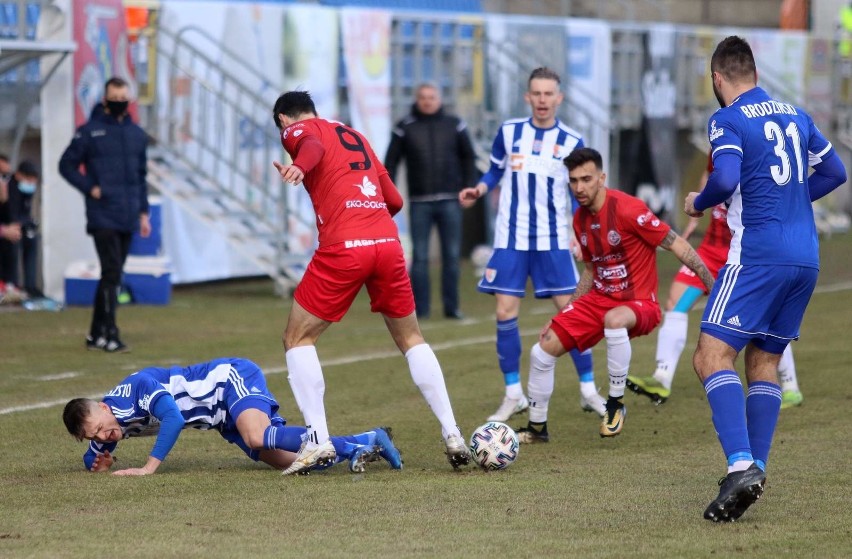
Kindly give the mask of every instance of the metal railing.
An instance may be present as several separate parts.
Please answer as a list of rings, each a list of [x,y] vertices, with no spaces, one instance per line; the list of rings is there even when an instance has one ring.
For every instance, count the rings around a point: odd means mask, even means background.
[[[219,200],[220,215],[213,217],[208,206],[206,217],[237,222],[244,231],[228,239],[244,246],[248,243],[263,243],[274,247],[275,257],[253,258],[260,267],[283,286],[294,262],[305,262],[309,255],[304,246],[296,246],[292,240],[299,237],[293,229],[314,231],[315,225],[293,210],[293,196],[284,189],[271,161],[281,158],[279,134],[271,119],[272,86],[264,76],[202,29],[190,25],[175,32],[161,26],[156,33],[156,47],[149,54],[156,64],[156,82],[151,86],[150,105],[142,112],[143,125],[156,142],[158,157],[152,159],[154,165],[172,167],[168,170],[154,169],[153,175],[159,177],[159,190],[167,189],[170,181],[181,180],[193,186],[195,195]],[[217,52],[221,60],[212,59],[207,52]],[[249,257],[256,251],[244,250]],[[205,48],[208,41],[215,49]]]

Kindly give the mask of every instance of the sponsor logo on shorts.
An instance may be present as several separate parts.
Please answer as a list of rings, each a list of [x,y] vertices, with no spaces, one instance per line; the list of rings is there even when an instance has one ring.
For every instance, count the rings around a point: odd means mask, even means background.
[[[727,320],[727,323],[737,327],[741,327],[742,325],[737,314]]]
[[[372,239],[352,240],[348,240],[344,242],[345,248],[353,248],[366,246],[370,246],[383,243],[396,241],[396,238],[383,238],[379,239]]]

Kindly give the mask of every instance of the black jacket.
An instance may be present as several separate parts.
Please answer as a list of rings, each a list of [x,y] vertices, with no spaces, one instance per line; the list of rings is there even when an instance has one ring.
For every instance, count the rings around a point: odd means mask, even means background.
[[[439,195],[456,195],[464,187],[474,186],[477,176],[475,166],[475,154],[465,123],[457,117],[445,114],[442,109],[432,115],[423,115],[414,104],[409,115],[397,123],[393,131],[385,160],[391,179],[395,179],[396,171],[402,158],[406,159],[409,198],[415,200],[419,197],[429,197]]]
[[[147,135],[127,114],[121,121],[105,113],[100,104],[93,109],[90,120],[79,128],[60,159],[59,172],[70,184],[83,193],[86,199],[87,231],[91,233],[94,229],[106,229],[131,233],[138,230],[140,214],[148,212],[146,175],[147,157]],[[101,197],[96,200],[89,193],[96,184],[101,190]],[[81,164],[85,169],[85,175],[80,170]]]

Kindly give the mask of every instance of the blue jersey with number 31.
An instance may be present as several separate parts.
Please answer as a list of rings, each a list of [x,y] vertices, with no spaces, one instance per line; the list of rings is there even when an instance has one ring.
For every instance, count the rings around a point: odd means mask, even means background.
[[[808,188],[808,167],[819,164],[833,153],[832,146],[819,131],[808,114],[798,107],[771,99],[763,89],[755,87],[734,100],[731,105],[715,112],[707,127],[714,159],[724,153],[734,153],[742,159],[740,184],[729,201],[728,222],[733,236],[728,258],[728,264],[792,265],[819,268],[818,240]]]

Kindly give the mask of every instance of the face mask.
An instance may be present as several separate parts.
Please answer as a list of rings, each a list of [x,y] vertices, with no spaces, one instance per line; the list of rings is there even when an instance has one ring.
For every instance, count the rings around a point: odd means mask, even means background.
[[[128,101],[114,101],[106,100],[106,107],[111,115],[117,117],[124,115],[127,111],[129,103]]]
[[[36,189],[36,183],[32,182],[18,182],[18,189],[22,194],[27,195],[31,195],[35,193]]]

